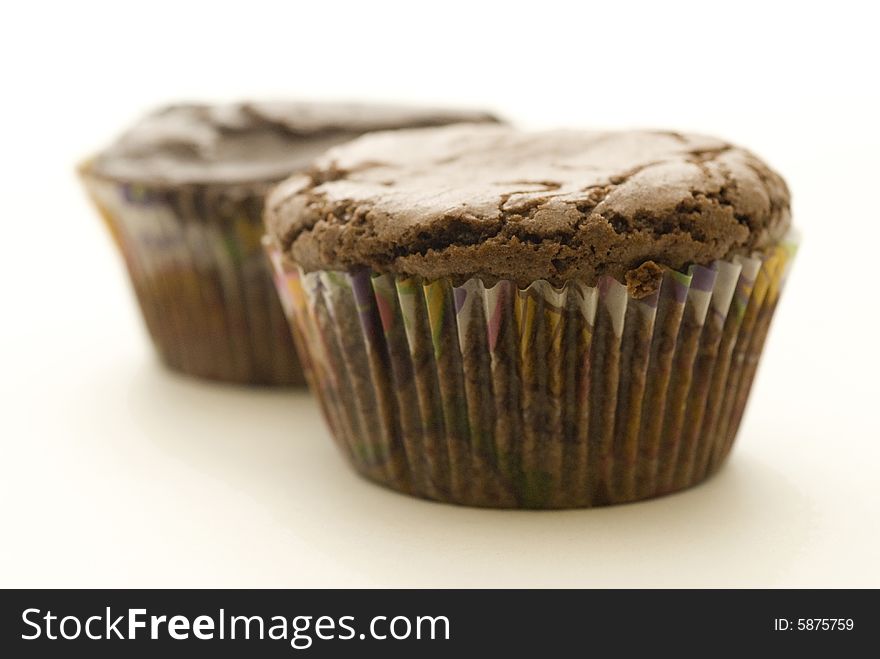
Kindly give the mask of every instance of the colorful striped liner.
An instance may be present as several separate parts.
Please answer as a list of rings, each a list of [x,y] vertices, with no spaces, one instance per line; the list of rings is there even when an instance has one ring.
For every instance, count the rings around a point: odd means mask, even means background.
[[[279,385],[304,384],[302,368],[261,247],[263,190],[233,192],[220,185],[190,185],[177,188],[124,184],[89,175],[83,167],[82,179],[123,257],[150,336],[162,361],[172,369],[199,377],[238,383]]]
[[[385,274],[324,272],[302,273],[266,242],[285,309],[306,353],[310,383],[321,402],[335,438],[354,467],[367,478],[402,492],[445,502],[488,507],[562,508],[604,505],[644,499],[696,485],[717,470],[730,452],[787,270],[794,255],[794,244],[787,242],[770,253],[693,267],[687,273],[667,272],[658,293],[640,301],[629,296],[624,285],[605,277],[594,288],[574,281],[558,289],[541,280],[521,290],[507,280],[488,287],[477,278],[454,287],[447,279],[428,282]]]

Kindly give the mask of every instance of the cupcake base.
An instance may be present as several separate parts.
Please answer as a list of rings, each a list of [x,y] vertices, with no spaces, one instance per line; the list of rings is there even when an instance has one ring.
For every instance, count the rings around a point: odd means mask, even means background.
[[[130,185],[84,175],[85,184],[123,256],[148,332],[163,363],[173,370],[201,378],[253,385],[303,385],[305,381],[287,321],[276,294],[260,241],[262,230],[262,189],[230,189],[223,186],[186,186],[174,188]]]
[[[731,450],[793,249],[789,243],[768,254],[715,263],[712,268],[694,267],[686,274],[667,272],[659,291],[647,299],[633,299],[623,285],[607,277],[593,288],[573,281],[560,290],[541,280],[522,290],[505,280],[488,289],[476,278],[456,287],[446,280],[428,282],[361,271],[302,273],[268,245],[281,298],[300,342],[308,354],[307,373],[338,445],[356,470],[367,478],[401,492],[443,502],[496,508],[565,508],[607,505],[654,497],[693,486],[718,470]]]

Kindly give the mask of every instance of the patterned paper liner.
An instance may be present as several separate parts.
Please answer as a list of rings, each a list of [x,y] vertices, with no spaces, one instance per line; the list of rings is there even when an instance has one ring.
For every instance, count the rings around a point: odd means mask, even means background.
[[[150,336],[162,360],[171,368],[195,376],[238,383],[278,385],[304,384],[304,377],[261,245],[263,190],[201,185],[170,187],[133,185],[90,176],[85,165],[81,171],[84,183],[123,256]]]
[[[657,294],[641,301],[629,296],[626,287],[607,276],[594,287],[571,281],[559,290],[540,280],[521,290],[507,280],[488,288],[477,278],[455,287],[448,280],[430,281],[359,271],[302,273],[266,240],[283,305],[308,356],[307,371],[336,441],[355,468],[367,478],[402,492],[445,502],[490,507],[562,508],[596,506],[648,498],[695,485],[717,470],[729,453],[742,416],[771,319],[795,249],[794,236],[769,253],[692,267],[687,274],[668,271]]]

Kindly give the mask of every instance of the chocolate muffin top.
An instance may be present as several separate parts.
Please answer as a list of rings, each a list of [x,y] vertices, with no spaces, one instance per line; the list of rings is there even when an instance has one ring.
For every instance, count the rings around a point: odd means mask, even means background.
[[[438,126],[459,122],[488,122],[497,120],[489,114],[396,106],[356,104],[279,102],[275,103],[243,103],[223,105],[185,104],[165,107],[146,116],[85,166],[89,174],[129,182],[158,184],[272,182],[299,171],[326,149],[373,130]]]
[[[374,133],[329,151],[316,162],[309,174],[290,178],[276,187],[266,204],[267,229],[293,260],[307,270],[368,266],[377,271],[458,280],[477,275],[488,281],[510,278],[522,286],[541,278],[557,285],[574,278],[593,284],[604,273],[629,283],[633,294],[648,294],[661,265],[676,269],[771,246],[783,236],[790,222],[789,192],[782,178],[750,152],[714,138],[660,131],[586,132],[575,131],[523,132],[505,126],[463,125],[441,128]]]

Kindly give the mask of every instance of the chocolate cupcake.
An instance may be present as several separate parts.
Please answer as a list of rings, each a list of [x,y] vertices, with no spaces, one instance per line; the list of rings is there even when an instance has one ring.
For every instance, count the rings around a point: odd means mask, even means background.
[[[201,377],[251,384],[303,384],[303,377],[288,326],[274,290],[261,246],[263,202],[270,185],[301,169],[322,151],[372,130],[441,125],[463,121],[494,121],[486,114],[347,104],[249,103],[223,106],[183,105],[169,106],[148,116],[103,151],[80,167],[81,176],[123,255],[149,332],[163,361],[173,369]]]
[[[334,437],[360,474],[394,489],[435,500],[478,506],[548,508],[597,506],[652,497],[695,485],[717,470],[731,449],[791,257],[789,193],[782,179],[751,153],[713,138],[667,132],[521,132],[501,126],[462,126],[369,135],[327,152],[309,175],[291,178],[277,187],[267,202],[268,245],[282,298],[309,357],[310,383],[321,400]]]

